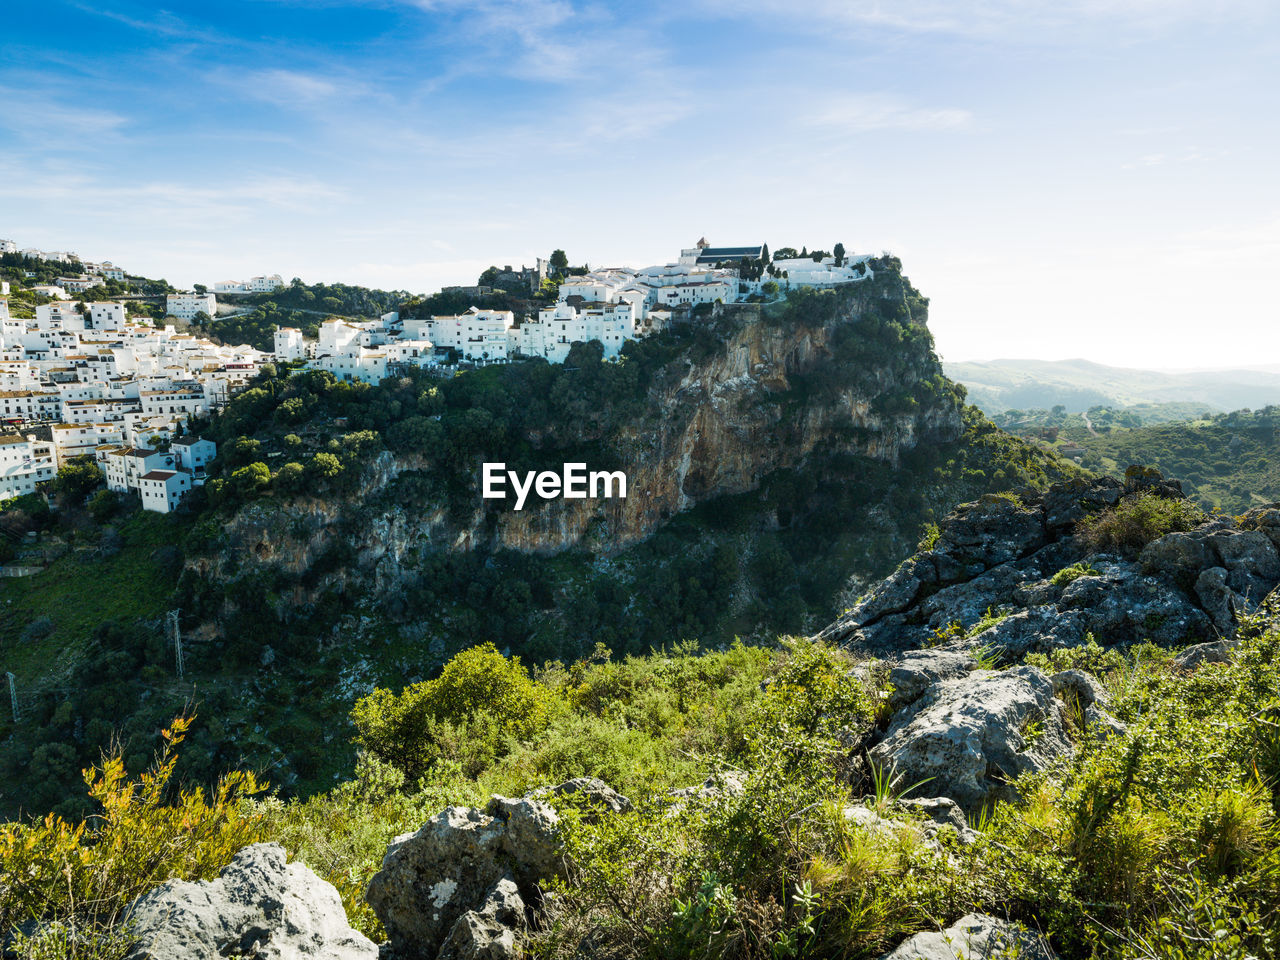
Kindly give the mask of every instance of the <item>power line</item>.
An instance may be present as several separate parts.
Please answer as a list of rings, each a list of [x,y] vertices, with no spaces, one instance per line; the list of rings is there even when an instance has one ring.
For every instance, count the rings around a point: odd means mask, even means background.
[[[19,722],[19,710],[15,684],[15,678],[13,672],[6,672],[7,676],[12,708],[13,720],[15,723]]]
[[[184,660],[179,620],[179,610],[170,610],[167,616],[167,627],[172,637],[175,653],[175,665],[178,678],[182,679],[184,675]]]

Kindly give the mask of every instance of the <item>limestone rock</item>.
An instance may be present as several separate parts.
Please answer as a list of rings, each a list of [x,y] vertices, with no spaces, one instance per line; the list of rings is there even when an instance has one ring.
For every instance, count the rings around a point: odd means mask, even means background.
[[[432,817],[419,831],[397,837],[388,848],[381,869],[372,879],[365,897],[386,929],[398,960],[432,959],[462,913],[484,902],[489,892],[508,871],[500,859],[504,825],[500,820],[471,808],[451,807]]]
[[[926,649],[903,653],[890,664],[888,679],[893,689],[890,698],[890,706],[895,710],[914,702],[937,680],[964,676],[978,667],[976,661],[968,654],[960,651],[941,649]]]
[[[341,900],[335,888],[300,863],[286,864],[285,850],[276,843],[260,843],[241,849],[215,880],[195,882],[170,880],[136,899],[126,917],[136,939],[128,960],[222,960],[229,955],[271,960],[377,960],[378,947],[348,925]]]
[[[883,956],[879,960],[1015,960],[1056,960],[1056,955],[1041,936],[1020,926],[983,914],[970,913],[941,932],[928,931],[917,934]]]
[[[1083,709],[1095,703],[1104,708],[1110,703],[1110,696],[1100,682],[1090,674],[1080,669],[1069,669],[1056,674],[1050,679],[1055,693],[1061,697],[1072,696]]]
[[[532,798],[543,798],[549,795],[571,797],[585,801],[587,805],[612,813],[621,813],[629,811],[633,805],[629,799],[613,790],[606,782],[593,777],[582,777],[571,779],[556,786],[537,789],[528,795]]]
[[[1175,666],[1185,669],[1193,669],[1204,664],[1229,662],[1236,645],[1234,641],[1220,640],[1190,646],[1180,652],[1172,658],[1172,662]]]
[[[964,677],[938,681],[919,699],[893,716],[884,740],[871,750],[871,759],[900,776],[905,785],[927,780],[929,790],[956,801],[966,811],[974,812],[993,799],[1008,799],[1014,794],[1010,782],[1024,773],[1043,769],[1049,761],[1072,750],[1066,734],[1062,705],[1055,697],[1051,680],[1037,668],[1022,666],[1003,671],[976,671]]]

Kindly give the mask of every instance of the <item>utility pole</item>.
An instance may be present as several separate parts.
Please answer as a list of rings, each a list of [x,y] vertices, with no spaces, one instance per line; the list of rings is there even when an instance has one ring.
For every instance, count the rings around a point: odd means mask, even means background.
[[[184,662],[181,636],[179,622],[179,611],[175,609],[170,611],[167,615],[168,632],[171,634],[175,652],[175,665],[178,678],[182,679],[184,675]]]
[[[14,724],[19,722],[19,711],[15,685],[15,678],[12,672],[6,672],[11,699],[12,711]]]

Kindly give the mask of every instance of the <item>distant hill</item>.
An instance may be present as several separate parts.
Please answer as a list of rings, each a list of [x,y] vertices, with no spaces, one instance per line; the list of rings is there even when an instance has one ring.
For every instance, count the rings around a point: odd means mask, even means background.
[[[1014,409],[1065,407],[1070,412],[1083,412],[1096,405],[1128,405],[1177,402],[1205,404],[1220,411],[1259,407],[1280,403],[1280,371],[1256,368],[1224,371],[1168,372],[1111,367],[1081,359],[1058,361],[1004,359],[985,362],[943,363],[946,376],[967,386],[970,401],[991,415]]]

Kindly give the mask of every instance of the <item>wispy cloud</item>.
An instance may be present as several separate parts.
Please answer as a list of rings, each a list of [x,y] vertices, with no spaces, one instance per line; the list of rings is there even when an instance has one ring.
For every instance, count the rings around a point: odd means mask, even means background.
[[[970,126],[974,117],[970,111],[957,108],[932,108],[913,106],[896,98],[880,94],[869,94],[860,96],[845,96],[803,117],[804,122],[810,125],[829,128],[846,133],[863,133],[888,130],[923,131],[954,130]]]
[[[1064,39],[1064,33],[1083,27],[1120,27],[1148,32],[1157,31],[1179,23],[1205,23],[1234,18],[1267,16],[1271,8],[1265,0],[1216,0],[1212,4],[1197,0],[891,0],[812,0],[799,9],[789,0],[689,0],[705,11],[727,16],[749,15],[771,19],[780,29],[812,29],[881,27],[898,31],[992,37],[1035,32],[1038,40],[1049,44]]]
[[[119,133],[128,121],[127,117],[115,110],[66,104],[43,92],[0,87],[0,126],[8,129],[21,138],[38,141],[46,147],[58,148],[59,144],[83,146],[75,143],[77,138],[98,138]]]

